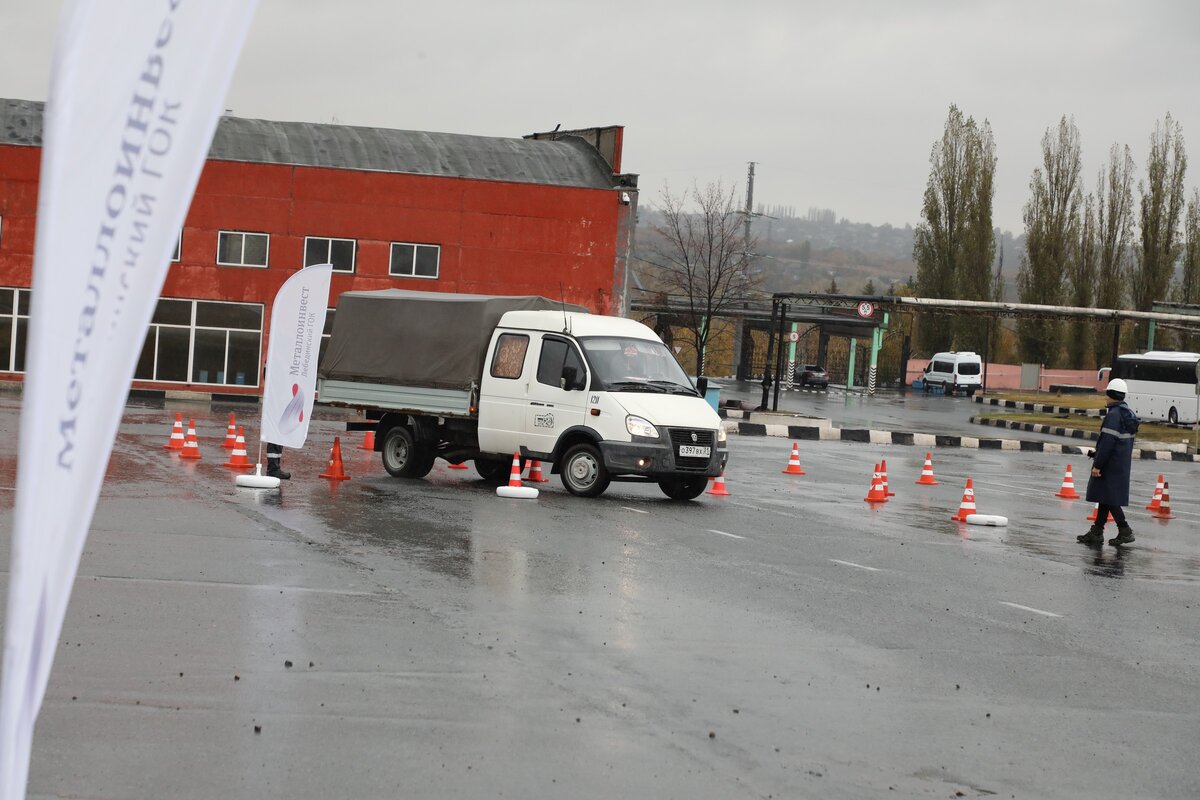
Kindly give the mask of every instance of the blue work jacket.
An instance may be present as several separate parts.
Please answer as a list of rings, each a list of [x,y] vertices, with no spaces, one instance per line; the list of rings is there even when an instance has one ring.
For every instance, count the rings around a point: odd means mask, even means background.
[[[1089,477],[1086,495],[1087,501],[1110,506],[1127,506],[1129,502],[1129,491],[1132,457],[1135,436],[1139,426],[1139,420],[1130,407],[1122,400],[1109,405],[1103,421],[1092,466],[1100,471],[1100,477]]]

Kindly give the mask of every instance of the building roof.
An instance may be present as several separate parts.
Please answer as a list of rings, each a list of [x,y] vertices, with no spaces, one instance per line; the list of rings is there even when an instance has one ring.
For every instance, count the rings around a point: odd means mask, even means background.
[[[492,137],[295,122],[283,122],[222,116],[209,153],[209,159],[255,163],[280,164],[603,189],[615,188],[621,183],[595,147],[577,136],[563,136],[554,140]],[[42,146],[43,102],[0,98],[0,144]]]

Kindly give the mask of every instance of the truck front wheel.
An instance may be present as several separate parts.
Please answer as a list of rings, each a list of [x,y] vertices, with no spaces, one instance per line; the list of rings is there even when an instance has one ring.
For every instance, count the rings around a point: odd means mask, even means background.
[[[611,482],[600,452],[593,444],[581,443],[573,446],[567,450],[563,458],[561,468],[561,477],[564,487],[572,494],[584,497],[594,497],[603,493]]]
[[[705,489],[708,480],[704,475],[684,478],[668,478],[659,481],[659,487],[668,498],[679,501],[691,500],[699,496]]]
[[[394,477],[421,478],[428,474],[432,468],[435,459],[430,452],[415,441],[411,431],[404,427],[395,427],[388,431],[381,449],[382,462],[387,472]]]
[[[482,458],[474,458],[474,464],[477,474],[487,483],[492,486],[498,487],[506,484],[510,477],[511,467],[511,461]],[[522,466],[525,460],[521,459]]]

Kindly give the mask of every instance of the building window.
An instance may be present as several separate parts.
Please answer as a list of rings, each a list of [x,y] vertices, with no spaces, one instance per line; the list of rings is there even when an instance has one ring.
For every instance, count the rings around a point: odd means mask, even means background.
[[[356,247],[356,241],[352,239],[344,239],[317,237],[306,237],[305,244],[304,266],[332,263],[334,272],[353,273],[355,269]]]
[[[172,262],[181,262],[181,257],[182,227],[177,237],[173,253],[171,259]]]
[[[403,277],[412,277],[436,279],[439,275],[440,246],[427,244],[400,243],[392,242],[389,275]]]
[[[231,303],[197,300],[162,298],[158,302],[134,375],[135,379],[150,381],[218,385],[258,386],[260,375],[263,308],[261,304]]]
[[[264,233],[228,231],[218,231],[218,246],[217,263],[221,265],[261,267],[266,267],[268,263],[269,235]]]
[[[23,372],[28,328],[30,290],[21,288],[0,288],[0,372]]]

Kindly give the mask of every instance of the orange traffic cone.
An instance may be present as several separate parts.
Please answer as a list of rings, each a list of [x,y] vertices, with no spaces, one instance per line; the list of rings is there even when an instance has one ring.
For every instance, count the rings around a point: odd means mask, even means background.
[[[182,459],[197,460],[201,459],[201,456],[194,426],[194,420],[189,419],[187,433],[183,447],[179,454]]]
[[[1169,482],[1164,482],[1161,500],[1159,507],[1152,512],[1152,516],[1158,519],[1164,520],[1173,519],[1175,515],[1171,514],[1169,494]]]
[[[924,465],[920,476],[916,483],[918,485],[938,485],[934,475],[931,460],[931,453],[927,451]]]
[[[955,521],[965,522],[968,515],[977,513],[974,495],[972,478],[968,478],[958,512],[950,518]]]
[[[1099,504],[1097,503],[1094,508],[1091,514],[1087,517],[1087,521],[1096,521],[1098,518],[1098,508]]]
[[[375,430],[367,430],[362,443],[358,449],[363,450],[375,450]]]
[[[786,467],[782,472],[783,474],[802,475],[806,474],[800,464],[798,448],[798,443],[794,442],[791,454]]]
[[[236,449],[237,441],[237,430],[235,416],[232,411],[229,416],[229,420],[225,439],[222,445],[223,449]],[[244,450],[244,441],[243,448]]]
[[[456,464],[453,463],[449,464],[449,469],[464,470],[469,469],[465,463],[460,463]]]
[[[723,470],[720,475],[712,479],[709,488],[706,493],[711,495],[720,496],[729,496],[732,494],[726,489]]]
[[[528,481],[532,483],[545,483],[550,481],[543,475],[541,467],[541,462],[537,460],[532,460],[530,464]]]
[[[871,485],[868,493],[863,501],[874,504],[887,502],[887,491],[884,487],[879,469],[878,463],[874,468]]]
[[[890,491],[887,472],[886,460],[882,460],[880,466],[881,480],[886,496],[895,496],[895,493]]]
[[[228,461],[223,464],[223,466],[234,469],[250,470],[255,466],[248,461],[247,453],[245,448],[244,427],[238,427],[235,436],[235,446],[231,453]]]
[[[349,476],[344,473],[340,443],[340,437],[335,436],[328,465],[326,472],[319,475],[318,477],[333,480],[348,480]]]
[[[1153,496],[1151,501],[1144,509],[1154,512],[1160,507],[1164,489],[1164,474],[1159,474]]]
[[[1060,490],[1054,495],[1057,497],[1072,500],[1080,498],[1075,489],[1073,480],[1072,467],[1068,463]]]
[[[519,452],[514,452],[513,459],[510,471],[510,477],[507,486],[511,488],[518,488],[522,487],[522,478],[521,480],[522,467],[520,461]]]
[[[182,416],[180,412],[176,412],[175,419],[172,431],[168,444],[164,445],[164,449],[173,450],[180,450],[184,449],[185,437],[182,421]]]

